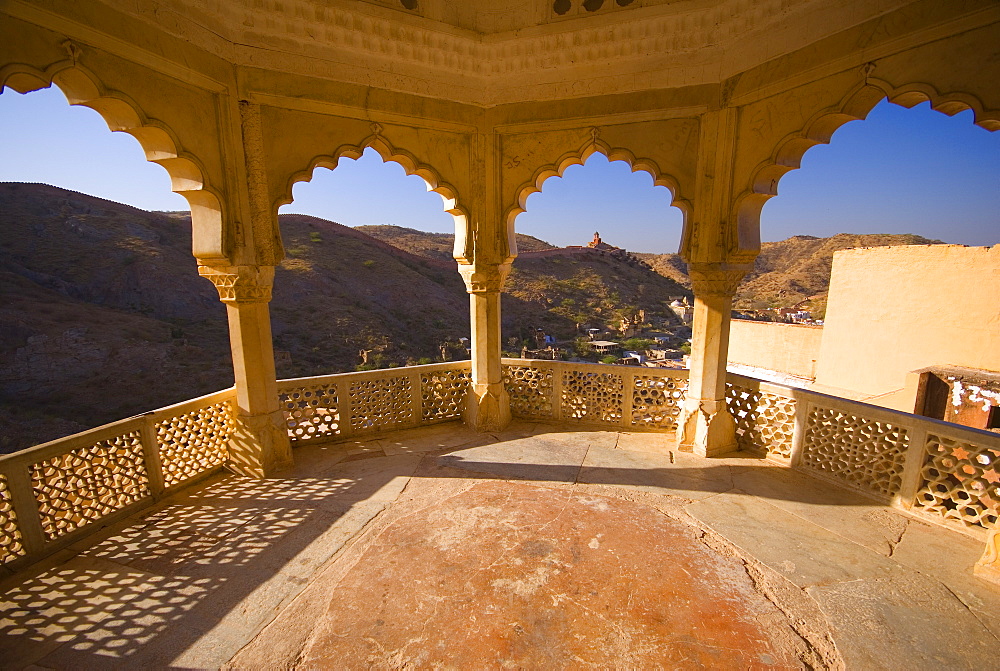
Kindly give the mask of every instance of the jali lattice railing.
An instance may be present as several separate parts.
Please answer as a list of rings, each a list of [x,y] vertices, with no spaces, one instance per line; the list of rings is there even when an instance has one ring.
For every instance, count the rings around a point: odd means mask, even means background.
[[[375,431],[402,429],[461,417],[470,383],[470,362],[456,362],[283,380],[278,382],[279,398],[285,414],[289,435],[293,445]]]
[[[781,464],[796,468],[941,523],[979,535],[996,527],[1000,505],[1000,435],[733,374],[728,377],[727,405],[736,422],[738,444]],[[227,446],[234,429],[234,392],[230,389],[0,457],[0,566],[14,567],[38,558],[155,501],[162,494],[220,469],[228,457]],[[460,419],[471,382],[468,361],[279,381],[278,387],[290,437],[295,444]],[[504,358],[503,375],[515,417],[637,430],[674,431],[687,386],[687,371]]]
[[[632,430],[671,430],[675,428],[687,385],[687,370],[653,368],[525,359],[503,359],[503,380],[511,401],[512,415],[525,419],[546,419],[556,421],[572,421],[584,424],[619,426]]]
[[[979,536],[996,527],[1000,505],[1000,434],[975,429],[871,405],[732,374],[728,375],[727,404],[736,421],[740,447],[765,454],[769,459],[789,465],[923,517]]]
[[[155,501],[160,495],[220,469],[228,456],[227,445],[234,428],[234,391],[229,389],[0,457],[0,565],[28,562],[51,552],[92,531],[98,523],[107,524]]]

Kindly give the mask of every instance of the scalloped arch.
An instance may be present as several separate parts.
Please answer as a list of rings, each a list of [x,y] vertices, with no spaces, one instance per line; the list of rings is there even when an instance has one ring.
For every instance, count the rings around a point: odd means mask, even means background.
[[[275,208],[293,202],[292,189],[296,183],[310,181],[317,167],[332,169],[336,168],[341,158],[349,158],[355,160],[361,157],[366,148],[373,148],[384,162],[392,161],[400,165],[407,175],[417,175],[425,181],[429,191],[439,194],[444,199],[444,210],[456,217],[466,217],[466,211],[460,206],[456,189],[442,179],[437,171],[429,165],[422,163],[412,154],[404,150],[394,148],[379,132],[368,137],[358,145],[347,144],[341,145],[331,154],[318,155],[311,160],[307,169],[295,173],[289,178],[284,194],[275,204]]]
[[[828,144],[836,130],[849,121],[864,119],[880,101],[887,98],[892,103],[908,108],[924,102],[930,102],[933,109],[950,116],[966,110],[973,110],[975,124],[991,132],[1000,130],[1000,110],[986,110],[975,96],[962,93],[939,94],[932,85],[917,83],[894,88],[886,81],[870,78],[867,82],[854,89],[833,109],[828,108],[813,115],[800,132],[787,136],[777,143],[777,148],[769,160],[762,163],[754,170],[749,189],[737,200],[735,206],[738,225],[736,251],[757,251],[760,247],[760,214],[765,203],[778,193],[778,183],[785,174],[800,167],[802,158],[807,150],[819,144]]]
[[[551,177],[562,177],[568,167],[575,165],[583,165],[594,153],[600,153],[610,161],[623,161],[635,172],[643,171],[652,177],[654,186],[664,186],[671,192],[672,200],[671,205],[681,210],[683,217],[683,228],[681,242],[681,250],[685,248],[689,233],[689,216],[691,209],[689,201],[680,197],[678,181],[671,176],[662,172],[652,159],[638,158],[628,148],[612,147],[598,138],[588,142],[578,150],[565,153],[554,163],[543,166],[534,173],[531,180],[521,185],[517,190],[517,204],[508,208],[505,218],[509,243],[512,250],[516,249],[515,236],[515,221],[518,215],[526,211],[526,201],[529,196],[542,190],[543,183]]]
[[[102,86],[97,77],[80,65],[67,61],[52,64],[45,72],[23,64],[12,64],[0,69],[0,88],[6,86],[22,94],[56,85],[66,96],[70,104],[89,107],[99,113],[112,131],[124,132],[134,137],[143,149],[146,160],[158,164],[166,170],[171,180],[171,189],[187,199],[192,213],[192,250],[195,257],[207,261],[222,261],[227,259],[221,201],[218,195],[206,185],[203,168],[197,159],[182,150],[174,134],[165,124],[145,116],[138,105],[123,93],[109,90]]]

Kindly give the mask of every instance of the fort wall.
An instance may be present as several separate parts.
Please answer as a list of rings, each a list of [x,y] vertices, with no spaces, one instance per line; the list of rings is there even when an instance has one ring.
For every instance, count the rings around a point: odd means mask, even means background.
[[[930,245],[854,249],[835,252],[826,320],[816,370],[816,386],[853,390],[867,397],[887,395],[905,387],[907,372],[933,365],[949,365],[1000,372],[1000,247],[969,247],[958,245]]]
[[[820,351],[823,328],[819,326],[790,324],[734,319],[731,323],[728,361],[766,369],[808,379],[815,378],[817,361]]]

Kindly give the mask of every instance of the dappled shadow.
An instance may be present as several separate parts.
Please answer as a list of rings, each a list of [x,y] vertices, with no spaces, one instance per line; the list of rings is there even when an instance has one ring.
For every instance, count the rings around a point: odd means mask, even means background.
[[[69,649],[53,655],[45,662],[56,666],[77,665],[87,659],[87,667],[112,666],[178,625],[200,603],[217,593],[225,583],[224,578],[152,575],[139,570],[78,558],[15,585],[4,593],[4,618],[0,627],[5,657],[4,668],[15,668],[31,663],[31,652],[52,650],[64,643]]]
[[[367,503],[399,474],[399,459],[388,458],[387,469],[368,468],[352,477],[342,475],[264,480],[225,476],[178,495],[98,536],[75,556],[49,569],[45,561],[7,580],[0,609],[0,652],[6,653],[4,669],[36,663],[57,668],[218,667],[275,615],[280,606],[299,592],[319,566],[382,509],[381,503]],[[323,544],[315,541],[340,525],[344,532]]]
[[[867,499],[823,484],[803,474],[737,453],[738,461],[714,462],[664,449],[665,437],[648,433],[660,451],[616,449],[620,436],[613,426],[604,431],[522,424],[498,435],[474,434],[457,425],[358,438],[346,445],[314,445],[296,450],[297,468],[275,479],[255,480],[228,475],[214,478],[81,543],[79,553],[55,565],[43,562],[7,580],[0,611],[0,649],[9,668],[37,664],[58,668],[213,667],[227,661],[315,576],[317,570],[402,492],[410,478],[488,479],[633,487],[685,498],[703,499],[720,492],[744,493],[757,497],[850,506],[872,504]],[[642,446],[645,438],[632,433],[632,445]]]

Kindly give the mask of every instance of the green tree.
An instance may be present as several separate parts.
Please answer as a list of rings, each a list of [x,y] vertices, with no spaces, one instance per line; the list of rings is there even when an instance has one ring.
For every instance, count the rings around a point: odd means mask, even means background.
[[[636,337],[625,340],[621,343],[623,348],[626,350],[639,351],[647,349],[653,345],[653,341],[649,339],[639,338]]]

